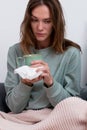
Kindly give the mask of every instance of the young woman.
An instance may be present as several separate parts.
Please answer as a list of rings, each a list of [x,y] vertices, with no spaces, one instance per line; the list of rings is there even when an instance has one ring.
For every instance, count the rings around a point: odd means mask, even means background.
[[[63,115],[62,114],[62,118],[61,118],[60,114],[62,113],[62,109],[60,109],[60,105],[58,104],[65,104],[60,102],[68,101],[67,100],[67,99],[63,101],[62,100],[69,97],[74,96],[79,96],[80,86],[81,67],[80,63],[81,61],[80,54],[80,50],[81,52],[80,46],[73,42],[64,38],[65,32],[65,23],[62,8],[60,2],[57,0],[29,0],[26,10],[25,14],[24,19],[21,25],[21,39],[20,43],[16,44],[9,48],[8,55],[8,59],[7,63],[8,69],[7,76],[5,81],[6,97],[6,102],[11,111],[17,114],[9,114],[1,113],[2,116],[9,120],[7,120],[0,118],[0,122],[2,122],[0,126],[0,128],[4,128],[3,123],[5,123],[7,127],[6,126],[6,130],[10,129],[14,127],[15,130],[17,129],[32,130],[59,130],[68,130],[67,125],[63,126],[62,124],[60,128],[60,124],[65,122],[59,122],[59,118],[66,121]],[[38,54],[42,55],[43,60],[38,60],[34,61],[31,63],[31,67],[39,67],[38,72],[42,70],[42,74],[38,77],[32,80],[19,78],[21,77],[15,74],[14,73],[14,69],[18,67],[16,61],[17,57],[24,57],[22,56],[27,55],[30,54]],[[17,125],[20,121],[21,125]],[[8,127],[7,124],[11,124]],[[30,126],[26,124],[31,124]],[[77,129],[77,127],[73,127],[75,128]],[[68,109],[68,104],[67,107]],[[70,130],[70,126],[69,129]]]

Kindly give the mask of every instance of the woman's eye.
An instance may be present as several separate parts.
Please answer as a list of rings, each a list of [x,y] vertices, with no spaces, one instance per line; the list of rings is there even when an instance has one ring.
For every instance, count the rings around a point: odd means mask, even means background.
[[[51,20],[46,20],[43,22],[47,24],[51,23]]]
[[[38,20],[36,19],[31,19],[32,22],[38,22]]]

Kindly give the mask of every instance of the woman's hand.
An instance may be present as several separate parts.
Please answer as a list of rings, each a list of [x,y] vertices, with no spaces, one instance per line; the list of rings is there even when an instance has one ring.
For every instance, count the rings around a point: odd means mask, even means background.
[[[31,80],[27,79],[22,79],[21,82],[27,85],[32,87],[33,86],[33,82],[34,83],[41,80],[41,77],[40,76],[36,78]]]
[[[34,61],[31,63],[31,67],[38,68],[37,71],[37,72],[41,71],[42,73],[39,77],[31,81],[36,82],[40,80],[43,79],[44,83],[48,86],[51,86],[53,83],[53,79],[50,73],[50,70],[48,64],[46,62],[40,60]]]

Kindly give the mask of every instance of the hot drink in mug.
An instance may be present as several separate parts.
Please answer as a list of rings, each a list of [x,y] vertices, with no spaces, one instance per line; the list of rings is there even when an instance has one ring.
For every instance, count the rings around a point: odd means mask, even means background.
[[[30,66],[32,61],[38,60],[42,60],[42,56],[39,54],[28,54],[30,55],[25,55],[22,57],[17,57],[17,67],[21,67],[20,66],[26,65]]]

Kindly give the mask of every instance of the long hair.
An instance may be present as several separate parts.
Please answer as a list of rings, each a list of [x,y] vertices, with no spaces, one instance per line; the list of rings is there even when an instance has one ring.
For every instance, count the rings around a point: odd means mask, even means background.
[[[21,25],[20,32],[21,44],[22,52],[23,50],[24,54],[26,54],[30,53],[30,46],[34,46],[35,47],[36,40],[34,35],[32,31],[31,24],[31,18],[32,10],[36,7],[40,5],[45,5],[49,8],[50,12],[52,18],[53,28],[50,38],[51,42],[51,46],[53,47],[55,51],[62,53],[70,46],[73,46],[80,49],[80,46],[74,43],[75,42],[68,41],[68,43],[66,39],[64,39],[65,31],[65,21],[62,8],[60,2],[57,0],[29,0],[25,13],[24,19]]]

